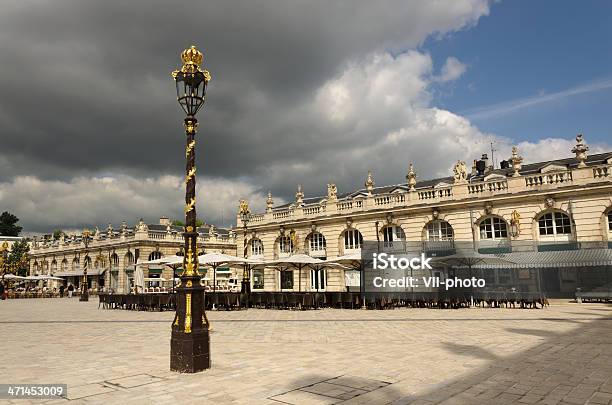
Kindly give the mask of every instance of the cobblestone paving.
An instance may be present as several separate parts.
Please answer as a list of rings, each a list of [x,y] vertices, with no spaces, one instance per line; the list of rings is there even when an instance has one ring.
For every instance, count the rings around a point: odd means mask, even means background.
[[[97,301],[82,303],[73,298],[0,301],[0,323],[3,347],[0,365],[0,383],[67,383],[70,401],[46,399],[46,403],[127,404],[169,403],[260,404],[491,404],[530,403],[551,404],[612,404],[612,306],[558,302],[543,310],[495,309],[431,310],[402,309],[383,311],[347,310],[290,311],[256,310],[208,313],[214,329],[211,335],[213,369],[194,375],[179,375],[169,371],[170,312],[136,312],[98,309]],[[19,405],[29,400],[11,400]]]

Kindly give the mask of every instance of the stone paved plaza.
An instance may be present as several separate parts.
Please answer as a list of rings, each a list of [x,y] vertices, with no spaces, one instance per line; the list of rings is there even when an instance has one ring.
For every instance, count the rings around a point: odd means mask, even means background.
[[[402,309],[383,311],[347,310],[290,311],[260,310],[208,313],[212,323],[212,369],[195,375],[179,375],[169,371],[169,345],[171,312],[137,312],[98,309],[97,299],[85,304],[68,298],[1,301],[0,308],[3,342],[0,383],[67,383],[71,403],[137,404],[159,403],[270,404],[408,404],[483,404],[534,403],[553,404],[612,403],[612,307],[598,304],[576,304],[558,301],[543,310],[493,309],[435,310]],[[46,400],[47,403],[66,403],[66,400]],[[19,404],[30,403],[26,400],[11,400]]]

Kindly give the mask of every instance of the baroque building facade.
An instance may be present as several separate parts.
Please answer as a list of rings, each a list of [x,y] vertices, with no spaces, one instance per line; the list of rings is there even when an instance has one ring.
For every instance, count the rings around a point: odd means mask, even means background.
[[[450,177],[421,181],[411,163],[404,183],[380,187],[375,185],[373,173],[368,173],[363,188],[350,193],[340,194],[334,184],[327,185],[327,196],[307,198],[299,185],[293,203],[276,206],[269,192],[265,212],[251,214],[246,229],[247,256],[255,259],[276,260],[299,252],[323,259],[332,259],[360,252],[364,241],[373,241],[387,248],[400,245],[408,252],[435,250],[445,245],[453,246],[457,243],[466,243],[483,253],[516,253],[516,257],[529,257],[532,252],[537,262],[549,252],[567,252],[589,247],[609,250],[612,245],[612,152],[589,155],[583,136],[578,134],[571,157],[550,161],[525,164],[516,147],[512,148],[512,155],[497,168],[490,164],[486,155],[473,163],[471,170],[461,161],[456,163]],[[295,270],[267,267],[263,269],[254,269],[251,277],[253,291],[345,291],[350,282],[347,270],[331,268],[305,271],[299,278]],[[574,279],[558,287],[569,291],[577,287]],[[489,274],[504,282],[504,273],[501,269]],[[243,246],[245,233],[238,231],[238,246]],[[240,228],[240,213],[236,220]]]
[[[142,219],[134,226],[130,227],[124,222],[119,229],[114,229],[110,223],[105,231],[100,231],[97,227],[86,247],[82,235],[62,236],[57,240],[33,240],[29,256],[30,275],[51,275],[59,277],[76,286],[81,284],[84,264],[87,260],[88,286],[92,289],[126,293],[130,291],[135,263],[145,261],[158,259],[167,256],[181,254],[184,244],[182,227],[173,226],[168,218],[162,216],[158,224],[145,224]],[[221,252],[236,255],[236,234],[230,229],[218,228],[213,225],[205,225],[198,228],[198,246],[201,253]],[[157,277],[170,280],[173,278],[173,270],[164,266],[143,266],[145,278]]]

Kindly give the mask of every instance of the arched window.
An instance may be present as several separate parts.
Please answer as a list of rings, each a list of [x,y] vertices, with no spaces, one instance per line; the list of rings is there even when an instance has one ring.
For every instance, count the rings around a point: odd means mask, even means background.
[[[308,242],[309,252],[315,254],[320,253],[325,254],[326,248],[326,240],[324,236],[319,232],[312,232],[308,238]]]
[[[251,250],[251,255],[254,256],[263,256],[263,244],[261,240],[256,238],[251,240],[250,244]]]
[[[117,254],[115,253],[114,252],[111,256],[111,267],[118,267],[119,265],[119,258]]]
[[[57,261],[54,259],[51,264],[51,274],[55,274],[57,271]]]
[[[568,215],[560,212],[549,212],[542,215],[538,220],[539,235],[547,239],[554,238],[558,236],[566,237],[572,234],[572,230],[571,221]]]
[[[150,261],[154,260],[161,259],[163,255],[162,254],[162,253],[158,251],[153,251],[155,252],[150,253],[148,257],[149,262]]]
[[[503,239],[508,239],[507,224],[503,219],[499,217],[487,217],[480,222],[480,240]]]
[[[67,272],[68,270],[68,260],[65,258],[64,258],[61,264],[61,271],[63,272]]]
[[[363,245],[363,239],[362,235],[359,230],[355,229],[349,229],[344,232],[344,246],[345,254],[347,250],[348,251],[361,249]]]
[[[278,244],[279,248],[279,253],[282,254],[289,254],[293,252],[294,251],[294,247],[293,242],[289,236],[281,236],[280,235]]]
[[[608,214],[607,216],[608,220],[608,231],[611,232],[612,232],[612,209]]]
[[[38,273],[39,269],[39,265],[38,262],[35,261],[33,265],[33,268],[34,274]]]
[[[77,271],[79,267],[80,262],[78,258],[74,258],[72,264],[72,269],[73,271]]]
[[[405,234],[403,230],[400,226],[390,225],[383,228],[382,231],[383,235],[384,247],[394,247],[394,242],[397,246],[399,242],[399,246],[395,247],[401,247],[405,241]]]
[[[124,261],[126,266],[134,264],[134,256],[132,252],[127,252],[126,256],[125,254],[125,259]]]
[[[449,241],[453,240],[454,235],[452,226],[448,222],[440,220],[435,220],[428,223],[425,228],[425,240],[430,241]]]

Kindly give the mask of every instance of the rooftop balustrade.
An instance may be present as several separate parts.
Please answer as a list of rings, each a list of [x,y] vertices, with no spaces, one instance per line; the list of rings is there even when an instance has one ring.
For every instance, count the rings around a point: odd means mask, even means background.
[[[505,178],[500,175],[494,179],[485,181],[481,180],[457,182],[449,185],[441,184],[437,186],[421,187],[417,184],[416,188],[411,191],[405,190],[388,193],[373,193],[366,196],[340,198],[334,201],[323,200],[319,203],[299,206],[291,205],[272,209],[267,213],[252,214],[251,219],[251,225],[263,225],[275,223],[285,223],[304,219],[356,213],[379,210],[385,211],[390,209],[408,207],[425,203],[434,206],[441,202],[459,201],[476,197],[492,198],[511,194],[563,188],[583,184],[588,184],[594,181],[612,181],[612,163],[607,164],[535,173],[530,173],[515,177],[511,175]]]

